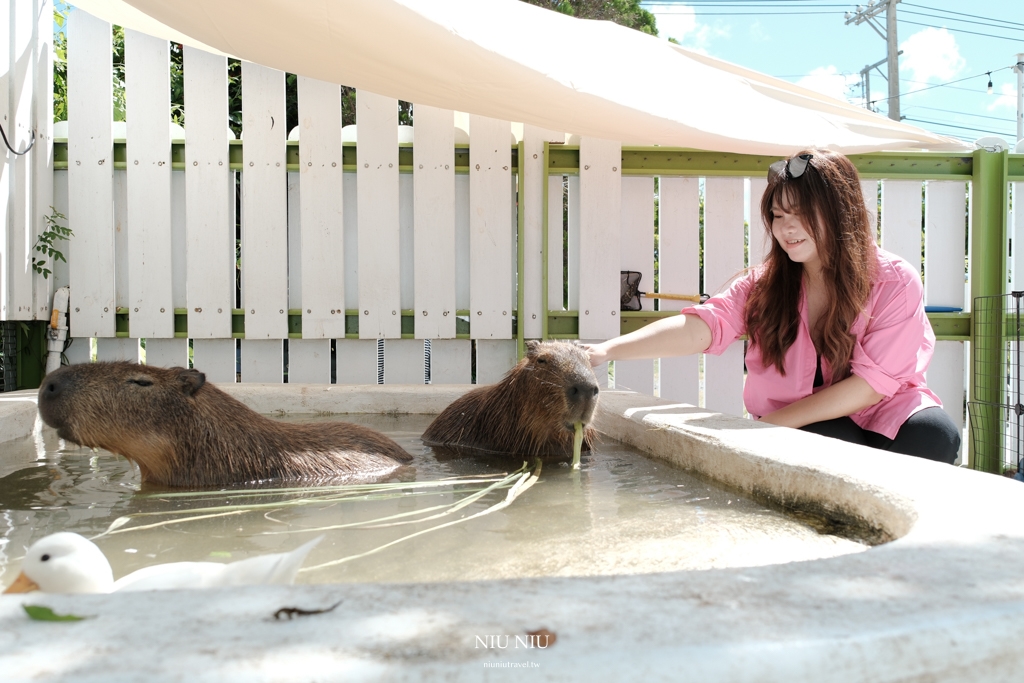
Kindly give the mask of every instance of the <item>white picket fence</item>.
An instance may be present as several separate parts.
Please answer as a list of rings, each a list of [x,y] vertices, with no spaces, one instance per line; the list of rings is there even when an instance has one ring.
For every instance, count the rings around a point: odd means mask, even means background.
[[[3,283],[4,320],[48,319],[52,287],[71,286],[71,361],[89,361],[93,338],[98,359],[138,358],[142,338],[148,364],[186,365],[191,340],[194,364],[217,382],[235,382],[239,352],[241,382],[282,382],[287,342],[287,382],[327,383],[332,380],[332,354],[337,383],[377,383],[377,340],[384,339],[386,383],[423,383],[425,340],[431,340],[431,382],[464,383],[496,381],[516,360],[512,321],[517,309],[517,229],[522,221],[524,286],[520,320],[527,338],[542,337],[544,182],[548,182],[548,298],[550,310],[562,309],[562,228],[568,229],[569,310],[579,311],[579,337],[591,341],[619,334],[619,270],[640,270],[647,288],[654,283],[656,210],[661,292],[715,292],[746,265],[758,263],[765,248],[758,206],[765,184],[763,177],[661,175],[653,176],[622,175],[619,143],[585,138],[579,141],[579,173],[548,175],[544,165],[545,142],[565,143],[565,134],[416,105],[412,131],[397,125],[397,100],[359,91],[357,98],[357,167],[344,169],[339,86],[299,78],[299,171],[287,170],[284,73],[253,64],[242,64],[244,161],[240,172],[230,168],[226,58],[186,48],[184,54],[186,126],[184,169],[172,168],[167,42],[126,30],[127,156],[124,168],[115,168],[111,102],[111,25],[77,10],[69,20],[67,169],[53,170],[52,134],[39,135],[34,152],[22,159],[7,158],[0,187],[7,214]],[[881,181],[881,245],[916,264],[921,262],[921,225],[925,221],[925,295],[927,304],[967,308],[963,278],[969,183],[962,181],[872,180],[862,183],[868,206],[874,208]],[[614,385],[742,415],[743,347],[736,343],[724,355],[616,363]],[[49,35],[26,38],[40,56],[33,81],[15,79],[13,101],[0,83],[0,107],[13,142],[27,139],[27,100],[40,131],[48,131]],[[963,425],[965,343],[941,341],[927,378],[956,422]],[[68,258],[47,281],[31,272],[31,248],[51,205],[67,216],[75,237],[61,245]],[[241,212],[241,301],[235,301],[235,207]],[[174,337],[174,308],[187,309],[188,339]],[[358,310],[359,338],[345,338],[345,309]],[[302,338],[289,339],[288,310],[301,310]],[[128,309],[130,337],[115,337],[117,308]],[[414,311],[415,338],[402,338],[401,310]],[[399,168],[399,148],[411,142],[415,151],[413,168]],[[232,313],[244,308],[245,339],[232,337]],[[469,311],[469,338],[457,338],[456,311]],[[468,142],[469,172],[456,172],[455,153]],[[698,282],[702,198],[704,227],[704,282]],[[520,130],[519,169],[512,167],[513,129]],[[563,227],[562,184],[568,182],[568,222]],[[21,14],[10,35],[23,40]],[[50,3],[32,0],[44,17]]]

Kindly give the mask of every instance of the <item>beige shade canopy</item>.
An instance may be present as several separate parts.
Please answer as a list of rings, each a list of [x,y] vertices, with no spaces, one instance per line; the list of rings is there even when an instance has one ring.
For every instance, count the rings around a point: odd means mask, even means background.
[[[608,22],[577,19],[515,0],[235,0],[80,0],[75,6],[117,25],[301,75],[345,85],[408,101],[540,126],[547,129],[620,141],[623,145],[655,145],[752,154],[789,155],[805,147],[825,147],[849,153],[888,150],[965,150],[965,143],[907,125],[790,83],[675,46],[663,40]]]

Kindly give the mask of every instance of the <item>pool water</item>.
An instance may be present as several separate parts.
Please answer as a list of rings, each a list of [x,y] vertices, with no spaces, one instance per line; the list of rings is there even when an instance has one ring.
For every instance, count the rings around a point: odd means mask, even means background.
[[[315,487],[281,492],[267,489],[294,485],[280,481],[257,488],[194,492],[140,485],[137,470],[122,457],[65,444],[51,431],[4,445],[0,459],[0,586],[13,581],[27,546],[55,531],[74,531],[91,538],[104,532],[117,519],[128,516],[128,523],[95,540],[111,562],[115,578],[151,564],[188,560],[230,561],[264,553],[289,550],[323,532],[325,537],[307,558],[299,583],[453,581],[548,575],[580,576],[753,566],[823,558],[866,550],[867,545],[817,531],[807,524],[643,455],[627,446],[603,439],[574,472],[567,463],[544,463],[537,482],[502,509],[461,522],[505,500],[509,487],[495,489],[457,510],[452,506],[477,494],[519,465],[437,455],[419,439],[433,416],[382,416],[350,415],[343,418],[386,432],[414,456],[413,463],[390,480],[398,486],[368,493]],[[458,481],[424,489],[412,483],[439,480]],[[296,422],[337,418],[287,418]]]

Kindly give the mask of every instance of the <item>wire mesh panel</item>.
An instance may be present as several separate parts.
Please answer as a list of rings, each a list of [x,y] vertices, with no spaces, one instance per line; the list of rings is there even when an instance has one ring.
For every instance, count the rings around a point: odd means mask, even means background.
[[[1016,472],[1016,478],[1024,480],[1024,471],[1021,460],[1024,453],[1024,410],[1021,397],[1022,379],[1020,374],[1022,349],[1021,345],[1022,327],[1021,313],[1024,306],[1024,291],[1016,291],[1003,296],[979,297],[974,300],[975,336],[974,364],[975,376],[969,408],[971,434],[974,450],[973,468],[998,473]]]
[[[0,322],[0,371],[3,383],[0,391],[6,392],[17,390],[16,381],[17,370],[16,355],[16,348],[17,322],[11,321]]]

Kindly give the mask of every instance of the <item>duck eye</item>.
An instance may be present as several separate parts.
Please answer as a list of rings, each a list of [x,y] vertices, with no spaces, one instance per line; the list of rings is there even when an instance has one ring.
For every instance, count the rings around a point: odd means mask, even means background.
[[[127,380],[131,383],[144,387],[152,386],[153,382],[151,380],[144,378],[140,378],[138,379],[133,379]]]
[[[50,559],[50,555],[49,554],[45,554],[40,557],[41,561],[47,561]]]

